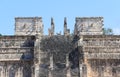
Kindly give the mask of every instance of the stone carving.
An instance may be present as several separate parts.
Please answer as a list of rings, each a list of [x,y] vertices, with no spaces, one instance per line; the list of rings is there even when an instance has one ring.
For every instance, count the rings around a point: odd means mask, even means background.
[[[77,17],[76,19],[75,30],[75,34],[77,31],[77,34],[82,35],[100,35],[104,33],[102,33],[102,29],[103,23],[102,25],[103,20],[102,19],[104,18],[100,17],[94,17],[90,18],[84,17],[83,18]],[[79,32],[79,33],[78,34],[78,32]]]
[[[39,33],[43,34],[43,29],[42,18],[40,17],[16,17],[15,20],[15,34],[18,35],[37,35],[35,34]]]

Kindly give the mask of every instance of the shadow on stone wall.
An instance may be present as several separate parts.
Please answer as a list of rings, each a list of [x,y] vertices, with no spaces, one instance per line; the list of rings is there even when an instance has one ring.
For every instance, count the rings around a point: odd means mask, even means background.
[[[73,69],[77,67],[79,67],[79,58],[80,52],[79,54],[77,43],[79,39],[79,37],[75,36],[67,36],[69,37],[63,36],[59,36],[55,35],[57,36],[47,37],[43,37],[40,44],[41,46],[41,48],[42,52],[46,52],[54,55],[53,56],[53,57],[55,65],[59,68],[65,68],[65,65],[66,61],[65,63],[66,57],[67,53],[69,56],[69,60],[71,63],[72,64],[71,67]]]
[[[30,50],[31,51],[27,51],[26,53],[23,53],[22,57],[21,55],[21,60],[32,60],[34,57],[33,53],[34,55],[34,49],[35,37],[33,36],[29,37],[28,37],[23,44],[23,45],[20,46],[23,47],[31,47],[29,48]]]
[[[35,39],[35,37],[33,36],[29,37],[28,37],[23,44],[23,45],[20,46],[22,47],[34,47]]]

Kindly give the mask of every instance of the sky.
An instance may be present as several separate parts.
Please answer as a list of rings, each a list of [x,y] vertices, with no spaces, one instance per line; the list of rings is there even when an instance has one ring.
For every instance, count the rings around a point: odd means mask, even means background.
[[[15,23],[14,18],[17,17],[42,17],[42,19],[44,26],[44,33],[47,34],[48,34],[48,28],[50,28],[51,21],[50,23],[51,17],[53,17],[55,24],[55,32],[58,33],[63,30],[64,18],[65,17],[67,17],[67,21],[68,27],[71,31],[72,32],[73,32],[75,21],[75,17],[97,17],[101,16],[104,17],[104,26],[105,28],[109,28],[113,29],[114,34],[120,34],[120,0],[0,0],[0,33],[3,35],[14,35],[14,25]]]

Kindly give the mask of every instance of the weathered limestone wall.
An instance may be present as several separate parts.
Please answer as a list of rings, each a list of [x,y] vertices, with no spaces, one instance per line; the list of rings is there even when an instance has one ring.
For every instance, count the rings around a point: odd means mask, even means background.
[[[16,60],[14,61],[19,60],[17,61],[24,60],[32,60],[34,55],[33,56],[34,50],[34,45],[35,37],[33,36],[4,36],[0,37],[0,61],[12,61]]]
[[[79,35],[102,35],[103,33],[103,29],[102,31],[103,27],[103,17],[77,17],[76,20],[74,32],[76,36],[76,34]]]
[[[84,40],[83,38],[83,50],[85,54],[84,56],[88,58],[89,59],[120,59],[120,55],[119,57],[120,53],[120,48],[119,50],[120,44],[120,37],[118,36],[113,35],[115,36],[106,36],[102,35],[100,36],[83,36]],[[89,54],[90,53],[92,54]]]
[[[0,77],[34,77],[33,59],[34,55],[33,56],[34,50],[34,45],[35,37],[33,36],[1,36],[0,39]]]
[[[83,40],[82,38],[82,42],[80,42],[80,45],[84,46],[82,47],[84,59],[84,64],[86,65],[87,69],[86,68],[87,72],[87,77],[118,77],[120,76],[119,72],[120,73],[119,69],[120,67],[119,68],[120,64],[119,62],[120,60],[120,52],[119,48],[120,44],[120,36],[117,36],[113,35],[115,36],[109,35],[110,36],[100,35],[96,35],[90,36],[92,35],[85,35],[87,36],[82,36]]]
[[[33,73],[34,73],[32,66],[33,66],[32,63],[33,62],[16,61],[3,61],[5,62],[0,62],[0,77],[34,77]]]
[[[16,17],[15,20],[15,35],[36,35],[38,33],[43,33],[43,27],[42,18],[40,17]]]
[[[90,59],[92,60],[88,60],[90,67],[91,70],[88,71],[91,71],[91,77],[119,77],[120,76],[119,72],[120,74],[119,68],[120,70],[120,68],[119,64],[120,66],[119,62],[120,60],[118,59],[109,59],[103,60],[105,59],[100,60],[94,59]]]

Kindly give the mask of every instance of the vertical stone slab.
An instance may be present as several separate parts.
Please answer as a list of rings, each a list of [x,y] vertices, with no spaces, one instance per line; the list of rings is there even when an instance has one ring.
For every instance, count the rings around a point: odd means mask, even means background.
[[[64,21],[64,35],[66,36],[70,35],[70,29],[67,29],[67,18],[65,16]]]
[[[23,65],[20,69],[21,73],[20,71],[20,77],[23,77]]]
[[[48,33],[50,37],[54,35],[54,31],[55,27],[53,18],[51,18],[51,28],[48,29]]]
[[[6,71],[6,77],[9,77],[9,67],[8,69],[9,64],[7,64],[6,68],[7,66]]]
[[[0,77],[3,77],[3,66],[1,62],[0,71]]]
[[[51,35],[54,35],[54,29],[55,27],[54,22],[52,17],[51,20]]]
[[[49,73],[49,77],[53,77],[53,54],[51,54],[50,57],[50,64]]]
[[[67,20],[65,16],[64,21],[64,35],[68,34],[67,33]]]
[[[80,77],[82,77],[83,73],[82,68],[82,64],[79,63],[79,67],[80,73]]]
[[[41,35],[37,35],[36,38],[34,50],[34,64],[35,68],[34,73],[35,71],[35,77],[39,77],[39,71],[40,67],[39,69],[40,59],[40,45]]]
[[[87,77],[87,68],[84,64],[83,69],[83,77]]]
[[[71,77],[70,65],[69,60],[69,55],[67,53],[66,58],[66,66],[67,70],[66,77]]]
[[[36,37],[35,46],[34,54],[35,60],[34,59],[35,71],[35,77],[43,77],[48,75],[46,73],[47,71],[46,65],[43,60],[46,58],[46,53],[42,52],[40,46],[42,45],[40,45],[42,37],[41,33],[40,35],[39,33]]]
[[[7,72],[6,74],[7,67],[6,69],[6,65],[5,63],[4,70],[4,77],[7,77]]]
[[[3,66],[2,76],[5,77],[5,67]]]
[[[18,71],[18,77],[21,77],[21,68],[19,66]]]
[[[99,66],[99,75],[100,77],[104,77],[103,68],[104,70],[103,66]]]
[[[39,64],[36,64],[35,67],[35,77],[39,77]]]

